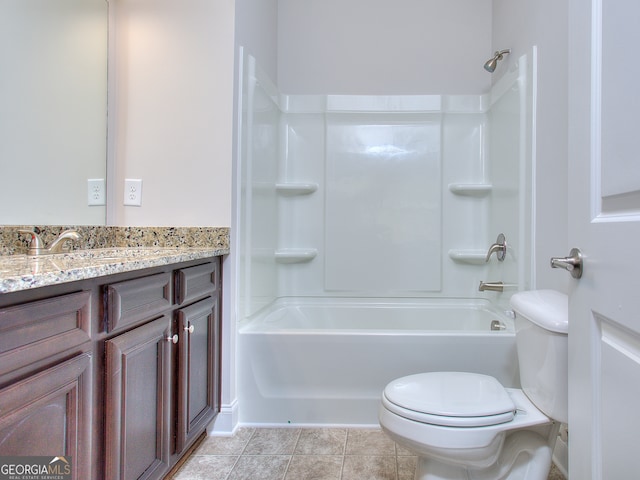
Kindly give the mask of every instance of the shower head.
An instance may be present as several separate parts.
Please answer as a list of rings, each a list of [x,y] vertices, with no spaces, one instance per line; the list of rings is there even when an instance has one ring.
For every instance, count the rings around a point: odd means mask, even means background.
[[[498,61],[502,60],[505,55],[511,53],[511,49],[504,49],[506,50],[496,51],[493,57],[487,61],[484,65],[484,69],[489,72],[492,73],[495,71]]]

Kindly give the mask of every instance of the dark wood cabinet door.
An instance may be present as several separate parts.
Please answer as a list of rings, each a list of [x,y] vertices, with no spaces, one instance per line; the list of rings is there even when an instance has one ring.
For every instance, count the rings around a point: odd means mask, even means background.
[[[170,320],[166,315],[111,339],[106,342],[105,417],[105,478],[112,480],[160,479],[169,470],[170,448],[171,342],[167,340],[170,330]]]
[[[90,436],[91,414],[90,409],[91,367],[91,357],[89,353],[84,353],[0,390],[0,456],[62,456],[71,461],[73,478],[78,480],[91,478],[90,457]]]
[[[177,311],[177,325],[180,341],[178,345],[177,390],[176,453],[181,453],[203,430],[219,411],[219,342],[220,328],[218,297],[210,297]]]

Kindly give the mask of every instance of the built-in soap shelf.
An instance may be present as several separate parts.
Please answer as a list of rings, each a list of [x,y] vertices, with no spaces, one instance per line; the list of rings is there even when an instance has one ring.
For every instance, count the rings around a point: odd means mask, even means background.
[[[451,192],[457,195],[466,196],[482,197],[490,193],[493,187],[492,184],[480,183],[451,183],[448,187]]]
[[[314,248],[283,248],[275,251],[275,257],[276,263],[288,264],[309,262],[317,256],[318,251]]]
[[[454,262],[461,263],[477,265],[486,264],[486,256],[487,252],[484,250],[460,249],[453,249],[448,252],[449,256]]]
[[[282,195],[286,196],[290,196],[307,195],[315,192],[318,188],[318,184],[310,182],[307,183],[303,182],[285,182],[281,183],[276,183],[276,191]]]

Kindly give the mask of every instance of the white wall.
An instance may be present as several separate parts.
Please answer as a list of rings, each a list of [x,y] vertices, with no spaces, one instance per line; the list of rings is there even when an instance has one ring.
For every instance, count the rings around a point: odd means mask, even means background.
[[[115,25],[110,26],[115,37],[114,67],[110,74],[114,75],[115,113],[115,131],[112,138],[115,157],[114,174],[115,182],[109,223],[121,225],[229,226],[231,221],[234,13],[234,0],[115,0],[109,4],[115,11]],[[142,207],[123,207],[124,178],[143,179]]]
[[[277,83],[277,62],[278,58],[277,41],[277,34],[278,0],[235,0],[236,43],[244,48],[246,53],[254,57],[261,68],[273,82]]]
[[[554,256],[566,256],[571,248],[567,243],[567,193],[568,178],[567,155],[567,90],[567,48],[568,9],[566,0],[493,0],[493,49],[512,48],[512,53],[503,67],[494,74],[494,81],[508,65],[523,54],[528,53],[532,46],[538,45],[538,63],[537,110],[535,154],[535,195],[534,240],[535,270],[536,280],[532,288],[552,288],[566,291],[570,276],[549,267],[549,257]]]
[[[490,86],[490,76],[482,70],[482,65],[491,54],[491,0],[348,0],[278,0],[278,76],[274,78],[283,94],[455,94],[483,93]]]

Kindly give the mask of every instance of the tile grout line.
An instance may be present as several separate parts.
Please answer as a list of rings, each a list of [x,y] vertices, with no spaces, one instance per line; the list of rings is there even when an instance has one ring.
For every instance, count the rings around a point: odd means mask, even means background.
[[[346,451],[349,435],[350,429],[346,429],[345,439],[343,444],[342,457],[340,472],[340,480],[342,480],[344,473],[344,467],[346,455]]]
[[[398,456],[398,446],[396,442],[394,440],[394,451],[395,475],[396,480],[399,480],[399,475]]]
[[[240,461],[241,455],[238,455],[235,461],[229,471],[225,477],[225,480],[228,480],[231,474],[238,463]]]
[[[230,477],[233,471],[240,461],[241,457],[243,456],[246,449],[249,444],[251,439],[253,438],[257,431],[257,429],[253,429],[253,431],[245,443],[239,455],[238,455],[229,472],[225,477],[225,480],[229,480]]]
[[[302,433],[302,429],[298,429],[298,432],[297,437],[287,464],[287,466],[283,474],[282,480],[285,480],[289,469],[291,465],[296,450]]]

